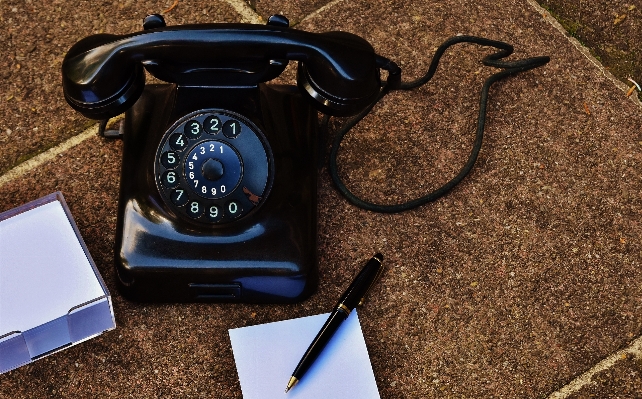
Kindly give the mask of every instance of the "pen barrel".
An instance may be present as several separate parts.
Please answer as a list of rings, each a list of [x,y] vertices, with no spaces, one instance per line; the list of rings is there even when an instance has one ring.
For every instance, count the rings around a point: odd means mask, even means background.
[[[303,356],[293,373],[285,393],[287,393],[307,371],[326,346],[343,321],[345,321],[350,313],[364,298],[383,269],[382,263],[383,259],[383,255],[377,253],[362,269],[339,301],[335,308]]]
[[[305,374],[326,346],[336,331],[342,323],[349,316],[341,310],[335,310],[331,314],[301,359],[292,375],[298,379],[304,374]]]

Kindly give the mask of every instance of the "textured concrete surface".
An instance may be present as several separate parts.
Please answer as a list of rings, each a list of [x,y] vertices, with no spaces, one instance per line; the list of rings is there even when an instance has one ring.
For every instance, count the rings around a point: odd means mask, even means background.
[[[0,160],[0,172],[6,171],[17,163],[56,145],[94,123],[85,119],[66,104],[62,93],[60,70],[62,60],[70,46],[85,36],[97,33],[126,34],[142,29],[142,20],[147,14],[164,12],[174,2],[130,1],[55,1],[40,2],[29,0],[8,0],[1,3],[0,10],[0,41],[3,47],[0,63],[0,90],[1,96],[0,119],[2,125],[0,140],[3,150]],[[205,3],[194,2],[189,8],[182,4],[165,15],[168,24],[215,22],[238,22],[240,17],[229,4],[222,1],[209,1]]]
[[[508,41],[515,46],[514,59],[540,55],[552,56],[550,65],[495,84],[492,89],[484,145],[474,171],[448,196],[416,210],[388,216],[356,209],[337,193],[323,169],[319,193],[319,292],[297,305],[139,304],[125,301],[115,289],[112,256],[122,143],[92,137],[71,148],[58,147],[64,139],[80,134],[90,123],[68,109],[58,85],[60,61],[69,44],[100,29],[121,33],[137,30],[143,14],[169,8],[173,2],[157,5],[77,2],[53,3],[51,13],[29,12],[29,3],[3,3],[0,21],[8,27],[11,45],[2,49],[12,74],[2,80],[1,112],[3,153],[1,171],[21,166],[21,159],[54,146],[43,162],[1,180],[0,212],[60,189],[64,193],[85,240],[113,296],[118,329],[1,376],[0,397],[24,398],[47,397],[176,397],[241,398],[227,329],[326,312],[367,258],[379,250],[386,256],[387,271],[360,316],[381,398],[476,397],[634,397],[640,384],[638,351],[631,351],[575,388],[563,390],[602,361],[628,346],[641,334],[642,256],[640,215],[642,208],[642,110],[548,20],[551,16],[524,0],[370,2],[365,0],[305,3],[292,1],[256,2],[259,17],[292,10],[301,29],[312,31],[345,30],[364,36],[379,53],[400,63],[408,81],[425,71],[436,47],[448,37],[462,33]],[[493,72],[479,62],[491,50],[461,44],[445,56],[434,79],[418,91],[389,94],[348,136],[339,155],[340,172],[354,192],[376,202],[391,203],[411,199],[442,184],[460,168],[472,143],[480,85]],[[222,2],[181,2],[166,15],[169,23],[241,20],[238,1]],[[45,26],[57,36],[18,56],[21,30],[32,31],[31,26]]]
[[[603,371],[592,378],[592,383],[584,386],[577,392],[568,397],[573,399],[586,398],[639,398],[642,391],[642,364],[640,364],[640,359],[630,356],[623,356],[620,362],[613,367]]]

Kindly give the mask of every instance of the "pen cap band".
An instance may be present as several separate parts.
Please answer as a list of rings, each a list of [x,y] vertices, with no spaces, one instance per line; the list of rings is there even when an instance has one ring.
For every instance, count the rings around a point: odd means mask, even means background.
[[[342,311],[344,314],[345,312],[346,317],[350,315],[351,309],[350,309],[342,303],[341,303],[337,305],[337,310]]]

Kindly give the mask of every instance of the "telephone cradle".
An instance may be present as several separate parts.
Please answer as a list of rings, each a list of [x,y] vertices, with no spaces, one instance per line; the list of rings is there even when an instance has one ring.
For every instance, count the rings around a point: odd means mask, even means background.
[[[353,116],[335,135],[328,167],[336,187],[355,205],[379,212],[395,212],[412,208],[441,197],[464,178],[474,164],[481,145],[488,89],[494,81],[548,63],[548,56],[503,63],[500,59],[513,53],[512,45],[469,35],[452,37],[437,50],[427,74],[416,82],[401,83],[401,71],[393,61],[376,54],[371,44],[359,36],[345,32],[314,33],[291,29],[285,16],[270,16],[266,25],[238,24],[204,24],[167,27],[160,15],[150,15],[144,20],[143,31],[125,35],[98,34],[84,38],[71,47],[61,64],[64,96],[70,106],[88,118],[102,120],[103,129],[109,118],[126,113],[120,129],[124,141],[114,258],[120,290],[127,298],[143,301],[232,301],[262,303],[299,302],[315,292],[317,281],[317,170],[323,135],[319,128],[318,111],[326,115],[321,125],[325,130],[329,116]],[[366,203],[349,192],[336,173],[336,153],[343,136],[390,90],[408,90],[424,84],[432,77],[442,54],[450,46],[464,41],[497,48],[501,51],[486,57],[483,64],[504,69],[489,78],[482,89],[476,143],[465,167],[447,184],[424,197],[405,204],[388,206]],[[268,83],[283,72],[290,61],[297,61],[297,86]],[[145,72],[166,83],[145,85]],[[379,72],[387,70],[387,80],[382,82]]]

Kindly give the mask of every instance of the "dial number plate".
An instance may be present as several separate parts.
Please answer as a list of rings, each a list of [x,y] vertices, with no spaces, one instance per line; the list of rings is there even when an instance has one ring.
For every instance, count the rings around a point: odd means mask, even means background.
[[[175,123],[164,135],[156,152],[155,171],[157,187],[167,207],[179,217],[206,224],[223,224],[243,217],[261,205],[271,186],[272,178],[272,159],[270,149],[262,132],[251,122],[241,115],[226,110],[203,110],[185,116]]]
[[[231,192],[235,190],[242,177],[242,163],[239,154],[227,143],[220,141],[211,140],[202,142],[196,146],[189,152],[185,158],[185,169],[186,177],[194,192],[202,197],[210,199],[216,199],[224,197]]]

